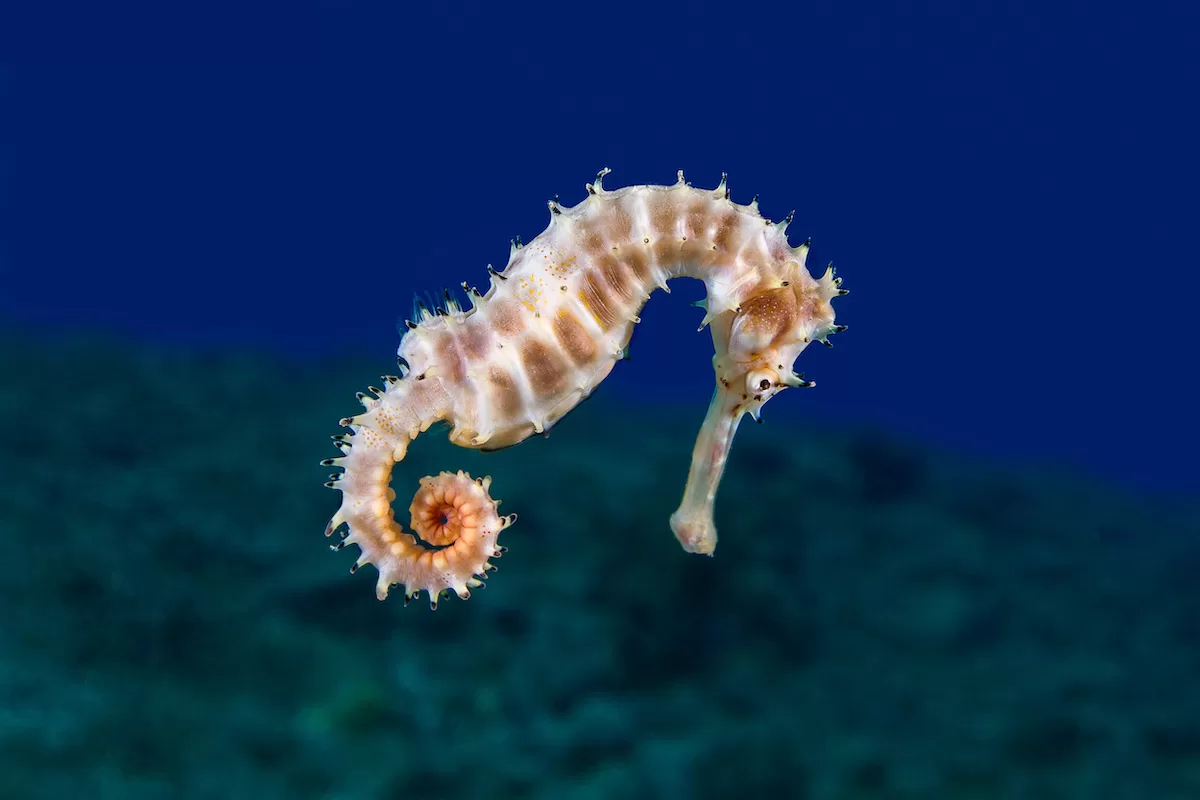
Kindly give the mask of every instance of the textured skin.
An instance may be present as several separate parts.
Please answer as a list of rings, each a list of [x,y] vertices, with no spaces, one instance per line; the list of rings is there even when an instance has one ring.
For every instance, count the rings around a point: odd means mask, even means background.
[[[361,399],[367,412],[343,422],[353,433],[336,439],[345,456],[325,462],[345,468],[330,484],[343,492],[343,503],[327,527],[327,535],[345,522],[350,530],[344,541],[361,547],[360,563],[373,563],[381,570],[377,589],[381,600],[393,583],[404,583],[407,597],[424,588],[434,603],[445,588],[461,595],[483,575],[492,547],[432,550],[400,531],[391,513],[390,472],[413,438],[439,420],[452,424],[450,439],[460,446],[490,450],[509,446],[550,428],[596,388],[622,356],[649,294],[675,277],[697,278],[707,286],[703,326],[711,325],[717,389],[696,446],[683,501],[671,519],[671,526],[686,551],[712,554],[717,540],[711,509],[737,423],[745,412],[757,417],[762,404],[783,388],[813,385],[791,371],[794,360],[808,343],[838,331],[830,299],[844,292],[830,267],[819,280],[806,271],[807,243],[790,248],[785,232],[788,221],[773,224],[759,215],[756,203],[744,207],[729,201],[724,177],[716,190],[695,189],[680,179],[674,186],[635,186],[609,192],[601,187],[605,169],[588,188],[589,198],[569,209],[551,201],[551,225],[525,247],[515,244],[505,270],[493,273],[486,295],[468,289],[474,307],[463,312],[453,303],[410,324],[397,351],[409,374]],[[504,521],[492,512],[497,530],[488,532],[491,543]]]

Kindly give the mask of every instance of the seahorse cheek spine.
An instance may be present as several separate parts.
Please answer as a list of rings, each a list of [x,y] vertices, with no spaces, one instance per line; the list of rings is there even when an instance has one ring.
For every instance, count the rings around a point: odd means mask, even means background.
[[[491,284],[485,295],[463,283],[473,308],[463,312],[447,293],[445,308],[421,311],[402,339],[398,352],[403,374],[373,396],[360,395],[367,413],[343,421],[353,433],[334,438],[344,457],[323,462],[345,468],[327,484],[343,491],[343,503],[327,527],[327,535],[345,523],[350,531],[339,545],[358,543],[362,553],[356,565],[373,562],[379,570],[378,594],[383,598],[393,583],[403,583],[407,598],[424,588],[434,604],[445,589],[464,596],[486,576],[490,558],[501,553],[494,536],[514,518],[497,516],[485,482],[475,482],[482,495],[461,485],[464,475],[423,479],[420,495],[466,497],[471,514],[450,514],[476,523],[470,544],[443,528],[422,543],[400,530],[391,513],[390,471],[411,440],[438,420],[451,423],[450,440],[464,447],[499,449],[547,430],[593,391],[623,355],[649,294],[676,276],[702,279],[708,291],[701,328],[711,325],[717,390],[697,441],[683,501],[669,522],[686,551],[712,554],[717,539],[711,511],[736,427],[745,412],[757,417],[762,405],[781,389],[813,385],[791,371],[792,363],[807,344],[844,328],[833,324],[832,297],[845,293],[830,268],[818,281],[804,267],[809,246],[789,247],[785,232],[791,217],[777,225],[761,218],[754,203],[741,207],[729,201],[724,179],[715,191],[696,190],[681,179],[673,186],[639,186],[606,192],[601,183],[605,170],[588,189],[590,197],[572,209],[550,202],[551,226],[526,246],[514,243],[507,266],[500,273],[489,267]],[[419,532],[437,527],[427,518],[418,526],[414,500],[414,527]]]

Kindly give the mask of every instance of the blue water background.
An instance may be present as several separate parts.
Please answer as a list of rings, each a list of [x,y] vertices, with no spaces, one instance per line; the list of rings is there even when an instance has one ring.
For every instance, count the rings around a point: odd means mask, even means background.
[[[1193,489],[1200,477],[1190,310],[1200,282],[1194,244],[1197,175],[1195,93],[1200,67],[1192,55],[1197,12],[1186,4],[1099,7],[1064,3],[872,6],[835,4],[557,5],[525,10],[472,3],[389,10],[372,4],[331,2],[271,12],[162,9],[19,11],[0,70],[1,127],[0,320],[127,333],[155,341],[266,346],[301,358],[320,352],[373,357],[386,369],[414,292],[486,281],[485,264],[505,262],[511,237],[531,238],[545,227],[550,196],[572,205],[599,168],[612,167],[609,186],[673,182],[677,168],[698,186],[715,186],[724,170],[739,203],[759,194],[764,214],[778,220],[794,208],[793,242],[812,236],[811,268],[833,261],[854,293],[838,305],[839,320],[852,326],[831,352],[806,353],[798,366],[819,382],[819,391],[778,401],[767,412],[879,426],[983,454],[1049,459],[1147,488]],[[699,285],[653,299],[638,335],[638,360],[617,370],[603,391],[651,405],[706,403],[712,382],[707,336],[693,334]]]

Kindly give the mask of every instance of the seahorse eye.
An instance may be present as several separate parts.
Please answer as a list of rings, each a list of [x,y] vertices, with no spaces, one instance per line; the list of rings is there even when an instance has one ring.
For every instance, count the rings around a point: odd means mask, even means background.
[[[767,370],[754,370],[747,374],[746,383],[746,389],[749,394],[760,394],[768,390],[774,385],[773,374]]]

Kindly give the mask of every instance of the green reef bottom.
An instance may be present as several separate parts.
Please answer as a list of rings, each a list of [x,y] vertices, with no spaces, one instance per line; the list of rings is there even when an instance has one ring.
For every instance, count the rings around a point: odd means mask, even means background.
[[[599,395],[566,418],[549,436],[491,455],[454,448],[437,431],[418,440],[392,480],[403,513],[420,476],[450,468],[494,476],[493,494],[521,518],[499,541],[509,549],[486,586],[466,602],[447,597],[437,609],[374,599],[374,570],[348,575],[356,549],[331,554],[321,532],[338,503],[317,461],[335,454],[328,437],[386,364],[285,361],[251,354],[183,352],[76,337],[54,341],[0,333],[0,450],[5,466],[0,508],[0,798],[730,798],[1200,798],[1200,512],[1181,498],[1152,497],[1053,468],[982,462],[870,430],[824,430],[806,419],[802,394],[777,399],[764,425],[743,424],[717,502],[720,541],[714,559],[685,554],[668,530],[707,397],[685,407],[631,408]]]

